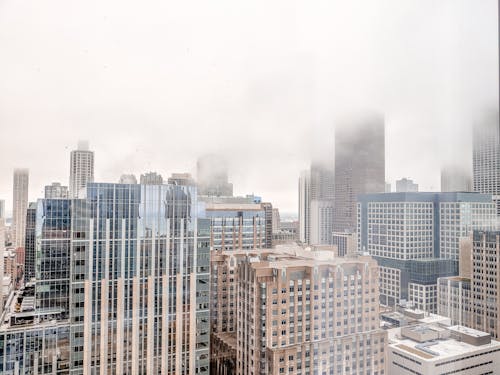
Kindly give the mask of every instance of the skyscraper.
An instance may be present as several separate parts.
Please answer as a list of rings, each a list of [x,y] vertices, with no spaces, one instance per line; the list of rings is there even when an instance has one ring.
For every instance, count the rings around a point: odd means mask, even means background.
[[[400,179],[402,180],[397,180],[396,183],[396,192],[418,192],[418,184],[414,183],[414,181],[410,179],[404,178]]]
[[[64,198],[68,198],[69,196],[68,187],[62,185],[58,182],[54,182],[50,185],[45,186],[45,199]]]
[[[441,168],[441,192],[468,192],[473,191],[472,184],[472,177],[470,171],[466,171],[468,170],[462,166],[454,165],[449,165]]]
[[[197,162],[197,175],[198,191],[199,195],[216,196],[233,196],[233,184],[228,182],[228,170],[227,161],[220,155],[209,154],[199,158]]]
[[[492,111],[485,114],[483,119],[475,124],[473,132],[473,185],[474,191],[484,193],[492,194],[494,200],[497,206],[497,215],[500,215],[500,129],[499,124],[498,111]]]
[[[163,184],[163,179],[161,175],[155,172],[148,172],[140,175],[140,184],[143,185],[159,185]]]
[[[26,224],[26,212],[28,203],[29,169],[14,169],[13,190],[13,208],[12,227],[13,243],[15,247],[24,247]]]
[[[357,196],[360,194],[385,192],[385,141],[384,120],[383,116],[375,114],[367,114],[339,124],[335,130],[335,200],[334,231],[339,232],[352,232],[356,231]]]
[[[133,174],[123,174],[120,176],[119,183],[122,184],[137,184],[137,179],[135,175]]]
[[[334,201],[334,178],[333,165],[323,161],[316,161],[311,164],[310,169],[302,172],[299,179],[299,212],[300,234],[300,241],[308,245],[312,241],[316,244],[324,243],[326,241],[330,242],[332,228],[332,216]],[[322,238],[321,242],[317,242]]]
[[[25,237],[25,259],[24,270],[25,273],[24,277],[26,283],[35,277],[35,264],[36,242],[36,221],[37,203],[31,202],[28,207],[27,212],[26,239]]]
[[[69,192],[70,198],[81,198],[87,183],[94,181],[94,152],[89,150],[89,146],[87,141],[79,141],[77,150],[71,151],[70,158],[70,171]]]

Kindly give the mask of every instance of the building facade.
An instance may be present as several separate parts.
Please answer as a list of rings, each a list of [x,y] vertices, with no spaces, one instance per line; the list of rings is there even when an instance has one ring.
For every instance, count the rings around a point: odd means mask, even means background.
[[[441,192],[469,192],[473,191],[472,181],[472,177],[471,172],[462,166],[454,165],[449,165],[441,168]]]
[[[45,186],[44,191],[45,192],[44,197],[47,199],[62,198],[67,199],[69,196],[68,186],[63,186],[58,182],[54,182],[50,185]]]
[[[199,158],[197,162],[197,175],[198,191],[199,195],[210,196],[233,196],[233,184],[228,182],[228,168],[226,159],[219,155],[209,154],[210,155],[205,155]]]
[[[500,127],[499,123],[498,110],[486,113],[482,120],[476,123],[473,130],[473,187],[476,192],[491,194],[497,206],[497,215],[500,215]]]
[[[273,254],[268,256],[250,257],[238,268],[239,288],[237,331],[237,374],[243,374],[356,374],[385,374],[385,355],[386,333],[379,328],[378,273],[376,262],[370,257],[330,260],[307,259],[295,256]]]
[[[25,257],[24,270],[25,274],[24,277],[26,283],[35,277],[35,263],[36,241],[36,222],[37,202],[31,202],[28,207],[27,212],[26,228],[25,249]]]
[[[334,205],[332,200],[321,200],[313,199],[310,203],[310,221],[311,225],[310,232],[310,244],[315,245],[321,244],[324,245],[328,245],[332,244],[333,217],[334,217]]]
[[[140,175],[140,184],[143,185],[159,185],[163,184],[163,179],[161,175],[155,172],[148,172]]]
[[[418,184],[414,183],[413,180],[405,178],[400,179],[402,180],[397,180],[396,183],[396,192],[418,192]]]
[[[28,200],[29,176],[29,169],[15,169],[13,177],[13,196],[12,231],[12,242],[15,247],[25,247],[26,215]]]
[[[77,150],[71,151],[70,158],[70,170],[69,193],[69,198],[81,198],[85,192],[85,188],[87,184],[94,181],[94,152],[89,150],[88,142],[79,140]]]

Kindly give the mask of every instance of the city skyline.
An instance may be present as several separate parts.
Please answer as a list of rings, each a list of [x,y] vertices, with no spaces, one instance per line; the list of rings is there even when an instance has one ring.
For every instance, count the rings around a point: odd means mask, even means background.
[[[181,5],[170,13],[182,22],[165,17],[163,6],[154,3],[143,9],[122,2],[120,15],[113,16],[113,8],[90,9],[87,5],[79,5],[74,12],[61,3],[39,9],[31,4],[11,4],[3,9],[0,21],[0,35],[5,36],[5,57],[0,64],[2,88],[0,95],[0,125],[10,133],[0,141],[0,195],[10,209],[9,177],[13,168],[25,167],[31,170],[30,201],[52,180],[68,185],[66,155],[78,139],[88,139],[96,156],[95,180],[114,182],[124,173],[140,174],[151,169],[165,176],[173,172],[193,172],[199,154],[219,152],[230,157],[230,179],[238,195],[249,193],[262,194],[284,212],[297,211],[296,181],[299,171],[308,166],[318,148],[327,150],[331,156],[336,114],[354,106],[373,108],[385,114],[387,135],[387,179],[392,182],[406,175],[418,182],[422,191],[439,190],[439,164],[470,154],[469,127],[480,117],[483,108],[496,107],[498,92],[496,1],[447,1],[403,1],[385,0],[380,5],[333,2],[321,5],[285,4],[270,8],[262,21],[258,1],[243,12],[223,1],[201,6],[199,15]],[[156,49],[141,40],[154,40],[165,34],[164,48]],[[203,23],[206,17],[215,28],[201,34],[195,26]],[[152,61],[149,75],[137,69],[143,62],[141,55]],[[140,33],[127,32],[121,19],[133,21]],[[38,46],[47,46],[55,59],[40,55]],[[86,23],[75,14],[88,15],[93,22],[91,34]],[[22,27],[27,21],[39,26],[33,29]],[[257,33],[249,33],[256,23],[262,25]],[[17,53],[20,43],[27,55],[22,57]],[[55,31],[60,28],[67,30],[67,37]],[[316,147],[318,137],[328,144]],[[225,11],[234,11],[233,17],[225,17]],[[42,154],[37,144],[45,144]],[[66,29],[69,19],[76,22]],[[419,22],[425,16],[425,29]],[[181,69],[177,77],[171,72]],[[124,70],[129,79],[122,80]]]

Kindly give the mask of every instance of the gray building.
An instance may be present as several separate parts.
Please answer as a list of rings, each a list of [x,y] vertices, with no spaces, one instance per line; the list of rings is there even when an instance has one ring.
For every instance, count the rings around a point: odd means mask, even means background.
[[[197,162],[197,175],[198,191],[199,195],[212,196],[233,196],[233,185],[228,180],[228,168],[226,159],[219,155],[209,154],[199,158]]]
[[[473,187],[476,192],[491,194],[497,206],[497,215],[500,215],[500,128],[498,115],[498,111],[491,111],[485,115],[483,119],[475,124],[473,134]]]
[[[69,198],[80,198],[84,194],[86,185],[89,183],[94,181],[94,152],[89,150],[89,145],[87,141],[79,141],[78,144],[77,150],[71,151],[70,158],[70,169],[69,192]]]
[[[335,130],[335,199],[334,232],[356,232],[356,206],[358,194],[385,192],[385,142],[384,117],[376,114],[369,114],[340,123]]]
[[[69,195],[68,187],[62,185],[58,182],[54,182],[50,185],[46,185],[44,189],[45,194],[43,195],[47,199],[59,198],[63,198],[68,199]]]
[[[161,175],[155,172],[148,172],[140,175],[140,184],[143,185],[159,185],[163,184],[163,179]]]
[[[473,191],[472,182],[472,177],[471,173],[467,169],[462,166],[454,165],[449,165],[441,168],[441,192],[469,192]]]
[[[25,245],[25,261],[24,270],[25,274],[24,277],[26,283],[35,277],[35,263],[36,241],[36,222],[37,202],[31,202],[28,207],[27,212],[27,219]]]
[[[24,247],[25,243],[26,219],[26,212],[28,203],[29,169],[15,169],[13,177],[13,201],[12,226],[11,224],[12,232],[12,240],[13,244],[16,248],[20,247]]]
[[[137,179],[135,175],[133,174],[123,174],[120,176],[119,183],[122,184],[137,184]]]
[[[457,275],[459,254],[460,238],[467,236],[473,229],[491,227],[495,221],[495,208],[490,195],[474,193],[392,193],[390,194],[369,194],[360,196],[358,206],[358,251],[368,251],[378,262],[380,267],[381,289],[381,302],[393,305],[403,299],[411,300],[419,307],[431,312],[437,312],[437,278]]]
[[[396,181],[396,192],[418,192],[418,184],[414,183],[414,181],[410,179],[404,178],[401,179]]]

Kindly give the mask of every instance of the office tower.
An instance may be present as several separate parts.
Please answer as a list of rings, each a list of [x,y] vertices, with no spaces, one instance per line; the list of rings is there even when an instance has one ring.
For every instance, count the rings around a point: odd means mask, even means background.
[[[317,245],[328,245],[332,244],[333,217],[334,215],[334,205],[333,200],[319,200],[313,199],[310,204],[310,244]]]
[[[357,238],[356,233],[338,232],[332,232],[332,244],[337,248],[337,252],[338,256],[351,255],[357,253]]]
[[[5,241],[5,220],[3,216],[0,216],[0,317],[3,312],[4,308],[4,292],[3,288],[4,276],[4,263]]]
[[[481,121],[475,124],[473,131],[473,187],[476,192],[491,194],[497,206],[497,215],[500,215],[500,128],[498,116],[498,111],[491,111],[485,115]]]
[[[421,309],[432,312],[437,312],[437,277],[457,276],[458,271],[459,247],[460,238],[467,236],[474,229],[491,227],[495,220],[495,208],[490,195],[475,193],[422,193],[367,194],[359,197],[358,212],[358,251],[368,251],[379,262],[381,281],[381,302],[390,305],[398,304],[401,299],[411,300]]]
[[[273,208],[272,215],[272,222],[273,234],[278,233],[279,233],[280,229],[280,216],[279,209],[277,208]]]
[[[264,247],[265,248],[269,249],[273,247],[273,241],[272,243],[273,235],[273,208],[271,203],[267,202],[263,202],[262,201],[261,206],[264,211],[265,222]]]
[[[310,171],[306,170],[301,172],[299,179],[299,240],[304,244],[310,244],[310,218],[311,184]]]
[[[38,199],[35,215],[35,252],[36,256],[35,265],[36,288],[35,286],[36,306],[38,314],[50,310],[49,320],[52,315],[66,320],[69,316],[71,256],[72,232],[72,199]]]
[[[143,185],[159,185],[163,184],[163,179],[161,175],[156,173],[157,172],[148,172],[144,174],[141,174],[140,179],[140,184]]]
[[[15,247],[24,247],[24,239],[26,228],[26,212],[28,203],[29,169],[15,169],[13,179],[13,199],[12,234],[13,236],[12,241]]]
[[[45,186],[45,193],[44,197],[47,199],[61,198],[66,199],[69,197],[68,187],[67,186],[63,186],[59,183],[58,182],[54,182],[50,185]]]
[[[78,144],[77,150],[71,151],[70,158],[70,171],[69,194],[69,198],[81,198],[87,184],[94,181],[94,152],[89,150],[89,145],[87,141],[79,141]]]
[[[0,200],[0,218],[5,218],[5,202],[4,200]]]
[[[97,373],[142,374],[207,374],[209,365],[209,221],[197,215],[204,213],[198,208],[196,188],[191,186],[159,185],[129,185],[94,183],[87,186],[87,200],[73,202],[72,210],[77,216],[73,218],[71,294],[71,320],[72,324],[71,363],[76,364],[70,373]]]
[[[299,239],[299,221],[280,221],[280,230],[273,234],[273,246],[277,245],[297,242]]]
[[[390,193],[391,191],[391,184],[387,182],[385,184],[385,193]]]
[[[237,374],[346,374],[385,373],[385,347],[387,340],[386,332],[379,328],[378,277],[377,263],[370,257],[336,258],[328,251],[304,252],[300,255],[276,254],[250,256],[238,267],[239,293],[237,315]]]
[[[462,166],[456,165],[449,165],[441,168],[441,192],[469,192],[473,191],[472,182],[472,178],[471,173],[467,169]]]
[[[334,174],[332,166],[325,162],[314,161],[311,165],[310,169],[302,172],[299,179],[299,206],[300,242],[311,245],[313,238],[312,232],[314,232],[314,241],[320,241],[320,232],[332,231],[332,221],[331,214],[325,215],[326,212],[333,208],[334,190]],[[331,235],[324,234],[324,241],[329,241]],[[311,212],[314,205],[315,211]],[[312,225],[314,220],[314,228]],[[316,203],[311,203],[316,200]],[[319,242],[314,243],[319,245]]]
[[[418,184],[414,183],[413,180],[405,178],[396,181],[396,192],[418,192]]]
[[[492,340],[490,334],[458,325],[448,327],[435,324],[423,323],[389,330],[389,344],[387,348],[388,353],[388,374],[419,374],[423,375],[446,374],[497,374],[500,366],[500,342]]]
[[[371,193],[380,193],[385,191],[385,141],[384,120],[383,116],[372,114],[345,121],[335,128],[335,201],[334,232],[356,232],[356,216],[357,212],[356,205],[357,195]]]
[[[28,207],[27,212],[26,229],[25,248],[25,252],[24,275],[25,283],[35,278],[35,263],[36,241],[36,223],[37,203],[31,202]]]
[[[497,271],[500,269],[500,231],[474,231],[473,236],[473,242],[472,257],[473,261],[472,278],[472,298],[473,328],[489,333],[496,338],[500,338],[500,296],[499,298],[500,278]]]
[[[190,173],[172,173],[170,178],[169,176],[168,180],[168,184],[184,185],[188,186],[192,186],[196,184]]]
[[[226,160],[222,156],[210,154],[200,157],[197,162],[197,173],[198,191],[199,195],[216,196],[233,196],[233,184],[228,182],[228,168]]]
[[[266,238],[266,210],[262,204],[248,203],[205,203],[206,216],[210,221],[210,248],[213,250],[244,250],[261,249],[267,247]]]
[[[122,184],[137,184],[137,179],[135,175],[133,174],[123,174],[120,176],[119,183]]]

